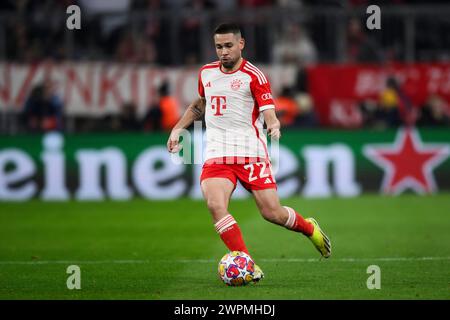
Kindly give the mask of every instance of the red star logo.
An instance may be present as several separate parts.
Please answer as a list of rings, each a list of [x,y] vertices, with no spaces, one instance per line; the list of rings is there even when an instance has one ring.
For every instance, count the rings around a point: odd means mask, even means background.
[[[450,152],[449,145],[443,144],[423,144],[417,131],[412,129],[399,129],[394,145],[384,144],[380,144],[366,145],[363,151],[366,157],[383,169],[385,173],[382,184],[382,192],[392,194],[399,194],[409,188],[420,194],[427,193],[431,193],[437,190],[432,171],[449,156]]]

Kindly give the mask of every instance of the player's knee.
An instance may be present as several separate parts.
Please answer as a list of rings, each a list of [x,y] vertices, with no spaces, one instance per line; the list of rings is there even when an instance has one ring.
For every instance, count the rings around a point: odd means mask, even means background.
[[[223,213],[225,213],[227,209],[224,203],[220,201],[218,201],[214,199],[208,199],[207,201],[207,205],[208,209],[213,215],[217,215]]]

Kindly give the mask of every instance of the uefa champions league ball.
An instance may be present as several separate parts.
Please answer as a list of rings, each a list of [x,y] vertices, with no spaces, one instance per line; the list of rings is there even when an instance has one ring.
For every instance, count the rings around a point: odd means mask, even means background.
[[[244,252],[238,251],[233,251],[224,255],[220,261],[218,267],[218,273],[220,278],[226,285],[231,286],[243,286],[253,281],[254,263],[250,256]]]

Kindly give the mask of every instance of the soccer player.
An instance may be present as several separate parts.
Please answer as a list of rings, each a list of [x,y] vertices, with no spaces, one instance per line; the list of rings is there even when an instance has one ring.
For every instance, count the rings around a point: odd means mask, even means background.
[[[205,115],[207,143],[206,148],[206,157],[201,176],[201,188],[216,229],[224,243],[230,251],[241,251],[249,253],[237,222],[228,210],[229,201],[238,181],[253,195],[261,215],[268,221],[304,235],[308,237],[323,257],[328,258],[331,254],[331,242],[313,218],[305,219],[292,208],[280,205],[275,178],[272,173],[271,164],[267,150],[267,139],[263,131],[264,121],[267,127],[267,133],[274,139],[280,139],[280,123],[276,116],[270,85],[266,76],[258,68],[242,57],[245,42],[237,25],[233,24],[221,24],[214,30],[214,40],[216,52],[219,60],[205,65],[200,69],[198,83],[199,98],[189,105],[185,113],[172,130],[167,143],[168,152],[178,152],[181,147],[179,143],[180,130],[188,127],[196,120]],[[254,281],[256,282],[262,279],[264,275],[260,267],[255,264]]]

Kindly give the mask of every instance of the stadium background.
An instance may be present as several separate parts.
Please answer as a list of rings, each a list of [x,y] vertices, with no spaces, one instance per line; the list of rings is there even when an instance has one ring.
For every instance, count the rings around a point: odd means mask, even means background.
[[[215,1],[188,0],[40,1],[2,1],[0,13],[0,299],[40,298],[213,299],[229,298],[298,299],[311,298],[448,299],[449,262],[450,116],[450,7],[446,1],[297,1],[293,0]],[[334,258],[319,262],[307,243],[261,220],[248,193],[238,187],[231,210],[243,227],[245,236],[268,275],[263,284],[244,291],[226,291],[215,277],[216,262],[226,251],[214,233],[197,183],[201,165],[176,166],[164,149],[170,129],[196,94],[198,67],[216,59],[210,33],[218,23],[227,21],[241,24],[246,42],[244,57],[259,66],[269,76],[283,129],[277,175],[281,197],[305,215],[318,216],[335,241]],[[81,265],[83,290],[67,290],[65,268],[71,264]],[[383,271],[383,290],[366,289],[367,265],[379,264]],[[381,29],[368,30],[366,8],[373,3],[381,7]],[[81,30],[68,30],[66,7],[75,4],[81,8]],[[387,148],[395,151],[393,161],[378,161]],[[194,133],[197,143],[202,133]]]

